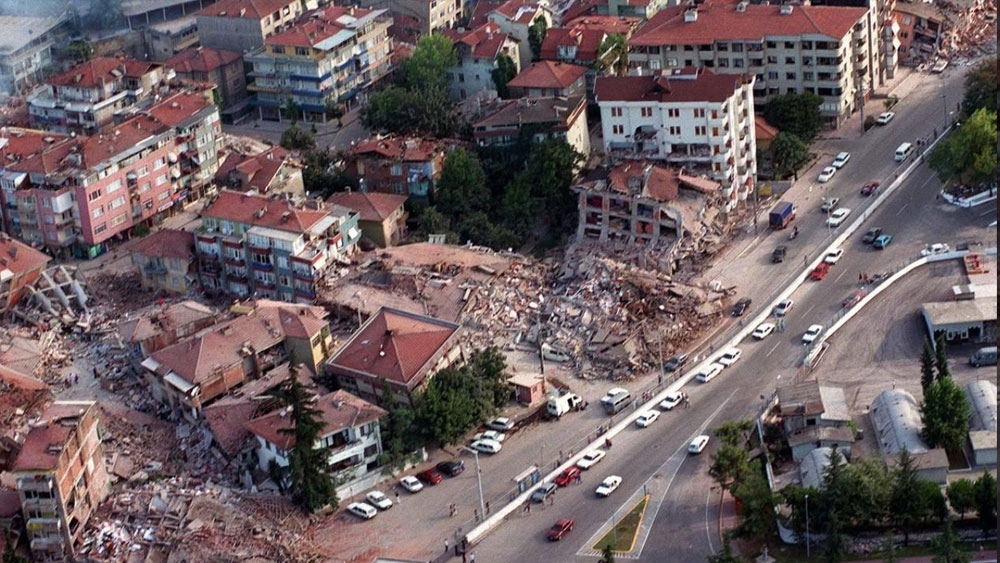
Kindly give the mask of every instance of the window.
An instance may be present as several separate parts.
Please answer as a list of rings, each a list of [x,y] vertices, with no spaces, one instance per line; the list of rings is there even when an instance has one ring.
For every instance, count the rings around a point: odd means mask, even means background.
[[[145,193],[149,191],[151,188],[151,183],[149,182],[144,182],[140,189],[141,193]]]
[[[785,49],[794,49],[795,47],[795,43],[793,42],[787,41],[785,42],[784,43]]]
[[[98,189],[88,195],[88,201],[92,202],[101,197],[103,194],[102,190]]]
[[[721,68],[725,68],[729,67],[729,59],[723,58],[718,60],[718,67]]]
[[[390,168],[390,173],[394,176],[398,176],[402,175],[402,165],[400,164],[392,164]]]
[[[169,195],[169,192],[164,191],[157,195],[157,200],[160,201],[166,200]]]
[[[100,217],[104,214],[104,205],[97,207],[91,212],[92,218],[96,219]]]
[[[707,131],[707,127],[705,126],[696,126],[694,129],[695,135],[700,136],[702,136],[706,135]]]
[[[743,52],[744,48],[742,47],[744,47],[742,43],[733,43],[732,46],[732,52]]]
[[[786,57],[785,60],[785,64],[789,65],[793,65],[796,64],[795,58],[793,57]]]
[[[43,207],[48,208],[52,207],[51,206],[51,200],[47,198],[42,198],[42,203]]]
[[[611,111],[611,116],[614,117],[622,117],[623,113],[623,108],[619,107],[612,107],[610,111]]]
[[[797,76],[797,74],[793,72],[788,72],[790,73],[786,73],[786,79],[789,80],[796,80]]]
[[[671,108],[673,109],[668,109],[668,117],[672,118],[676,118],[679,117],[679,109],[675,108]]]
[[[773,71],[769,72],[768,73],[768,79],[771,80],[777,80],[778,78],[778,73]]]
[[[113,227],[121,224],[127,221],[127,213],[122,213],[115,217],[111,221],[111,226]]]
[[[163,167],[166,163],[165,158],[161,157],[158,157],[154,162],[153,166],[154,170]]]
[[[309,55],[309,50],[305,48],[301,47],[296,47],[295,50],[295,54],[301,56],[305,56]]]
[[[770,64],[777,64],[778,60],[776,56],[768,56],[767,59],[767,63]]]
[[[732,60],[733,64],[733,68],[743,68],[744,66],[744,60],[740,59],[734,59]]]
[[[289,265],[287,257],[283,256],[278,256],[277,259],[277,264],[279,268],[286,269],[290,266]]]
[[[166,183],[167,181],[167,177],[165,174],[158,177],[157,177],[155,182],[156,186],[160,186]]]
[[[404,194],[403,184],[401,182],[397,182],[393,184],[393,192],[396,194]]]
[[[717,127],[713,127],[712,132],[712,136],[717,137],[719,136],[719,130]]]
[[[148,166],[143,166],[136,170],[137,177],[141,177],[146,175],[150,172]]]
[[[814,73],[812,72],[808,72],[808,71],[803,73],[803,79],[807,81],[811,81],[814,80]]]
[[[261,264],[266,264],[271,265],[271,257],[268,253],[263,253],[253,252],[251,255],[252,260],[256,263]]]
[[[678,136],[681,135],[681,128],[678,126],[673,126],[669,127],[669,134],[674,136]]]
[[[716,45],[716,47],[717,51],[724,52],[728,51],[729,47],[727,43],[720,43]]]
[[[624,129],[623,125],[618,124],[614,124],[612,127],[612,133],[615,135],[620,135],[624,133]]]
[[[640,113],[641,117],[652,117],[653,113],[653,108],[651,107],[644,107],[640,108]]]
[[[105,231],[106,231],[107,227],[106,223],[101,223],[95,227],[94,232],[95,234],[99,234]]]
[[[120,196],[112,201],[109,205],[109,210],[113,210],[122,206],[125,205],[125,196]]]
[[[704,108],[696,108],[693,110],[693,114],[695,118],[704,118],[706,114]]]

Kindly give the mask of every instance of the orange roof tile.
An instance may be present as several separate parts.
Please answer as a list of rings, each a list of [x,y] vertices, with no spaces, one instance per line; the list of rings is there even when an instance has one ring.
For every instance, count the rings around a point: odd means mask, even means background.
[[[644,76],[598,76],[595,83],[595,97],[598,102],[613,101],[645,101],[666,103],[699,101],[708,102],[722,102],[729,98],[741,85],[743,76],[732,74],[715,74],[706,69],[685,68],[673,70],[663,70],[656,74]]]
[[[586,67],[573,64],[544,60],[532,63],[528,68],[523,70],[508,82],[508,87],[519,88],[531,88],[564,89],[571,86],[583,77],[587,71]]]
[[[283,8],[299,2],[299,0],[221,0],[200,10],[196,15],[221,17],[262,19]]]
[[[186,49],[168,59],[164,64],[177,72],[186,74],[195,72],[202,73],[207,73],[242,59],[242,53],[235,51],[216,49],[199,46]]]
[[[57,469],[59,458],[69,436],[75,430],[75,426],[59,424],[61,420],[68,418],[80,418],[94,403],[71,402],[56,402],[49,406],[42,414],[39,421],[29,432],[16,459],[11,468],[11,472],[30,471],[51,471]]]
[[[194,246],[194,234],[188,231],[169,229],[162,229],[143,238],[131,247],[130,252],[135,252],[147,257],[175,258],[183,260],[191,260],[195,257]]]
[[[778,129],[770,125],[762,115],[756,113],[755,118],[755,136],[757,140],[771,140],[775,139],[778,133]]]
[[[314,405],[320,412],[319,418],[323,425],[320,435],[321,437],[378,420],[388,414],[385,410],[343,390],[339,390],[316,398]],[[283,431],[293,428],[287,408],[283,408],[249,421],[246,426],[249,431],[285,451],[291,450],[295,443],[294,435]]]
[[[299,208],[287,200],[274,199],[266,196],[250,194],[229,190],[222,190],[216,200],[209,205],[201,214],[205,217],[209,217],[247,224],[262,226],[292,232],[303,233],[329,214],[325,211]]]
[[[408,196],[375,192],[338,192],[333,194],[327,199],[328,203],[339,205],[352,209],[358,212],[362,221],[369,221],[382,222],[403,206]]]
[[[469,50],[470,56],[478,58],[495,59],[501,52],[504,44],[509,36],[501,31],[495,23],[486,23],[481,26],[462,33],[455,29],[450,28],[441,30],[442,34],[450,38],[455,43],[457,48],[462,44]]]
[[[443,147],[435,140],[416,137],[393,137],[379,138],[374,137],[361,141],[349,149],[348,154],[355,155],[374,153],[384,158],[409,162],[425,162],[429,160],[437,153],[443,151]]]
[[[5,233],[0,233],[0,271],[7,270],[18,275],[38,269],[42,269],[51,260],[49,256],[16,239],[11,237]]]
[[[131,59],[121,59],[109,57],[95,57],[48,79],[46,83],[57,86],[88,88],[98,88],[102,79],[106,83],[112,82],[124,76],[138,77],[159,64],[146,61],[138,61]]]

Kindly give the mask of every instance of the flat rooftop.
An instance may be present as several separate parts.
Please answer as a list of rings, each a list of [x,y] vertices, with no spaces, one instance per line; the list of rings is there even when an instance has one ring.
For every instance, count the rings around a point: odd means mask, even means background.
[[[938,326],[957,324],[963,324],[993,321],[997,321],[997,299],[980,299],[927,303],[923,304],[922,308],[925,319],[931,324]]]
[[[36,17],[14,16],[0,16],[0,55],[11,55],[57,26],[64,20],[60,17]]]

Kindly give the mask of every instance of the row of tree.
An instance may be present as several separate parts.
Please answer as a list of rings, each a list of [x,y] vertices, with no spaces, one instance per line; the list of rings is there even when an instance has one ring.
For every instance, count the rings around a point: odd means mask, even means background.
[[[823,99],[819,96],[810,92],[800,93],[789,93],[775,97],[764,107],[764,116],[767,122],[778,129],[779,133],[773,141],[768,152],[763,155],[771,160],[776,178],[780,179],[795,175],[797,170],[809,159],[808,145],[813,141],[823,125],[823,120],[820,110]]]
[[[929,163],[944,182],[955,179],[963,183],[983,183],[996,182],[998,170],[997,165],[997,102],[998,96],[997,73],[997,60],[995,57],[982,62],[965,76],[965,93],[961,103],[956,130],[936,147],[930,156]]]
[[[920,362],[921,368],[921,383],[923,390],[923,400],[921,404],[922,421],[924,425],[921,434],[930,447],[941,447],[953,452],[961,452],[969,431],[970,410],[964,391],[951,377],[944,334],[937,337],[933,352],[929,341],[925,339]]]

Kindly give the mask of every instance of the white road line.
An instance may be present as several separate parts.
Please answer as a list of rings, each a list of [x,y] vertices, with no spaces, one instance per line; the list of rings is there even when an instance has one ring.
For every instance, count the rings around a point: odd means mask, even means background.
[[[779,342],[775,344],[765,356],[765,357],[769,357],[776,349],[781,343],[782,342]]]
[[[842,269],[841,272],[834,280],[835,283],[840,281],[839,280],[847,273],[847,270],[846,269]]]
[[[896,213],[897,216],[901,214],[905,209],[908,205],[908,202],[901,207],[900,208]]]
[[[706,496],[705,511],[705,525],[706,537],[708,541],[709,548],[709,552],[713,554],[715,553],[714,545],[711,538],[711,534],[709,520],[709,511],[712,489],[710,488],[707,492]]]
[[[755,243],[759,240],[760,236],[757,236],[747,244],[747,245],[740,254],[736,257],[737,259],[741,258],[752,248]]]
[[[991,208],[979,214],[980,217],[991,214],[996,214],[997,210],[995,208]]]
[[[810,306],[810,307],[803,312],[803,316],[807,316],[810,311],[815,307],[815,303],[811,305]]]

